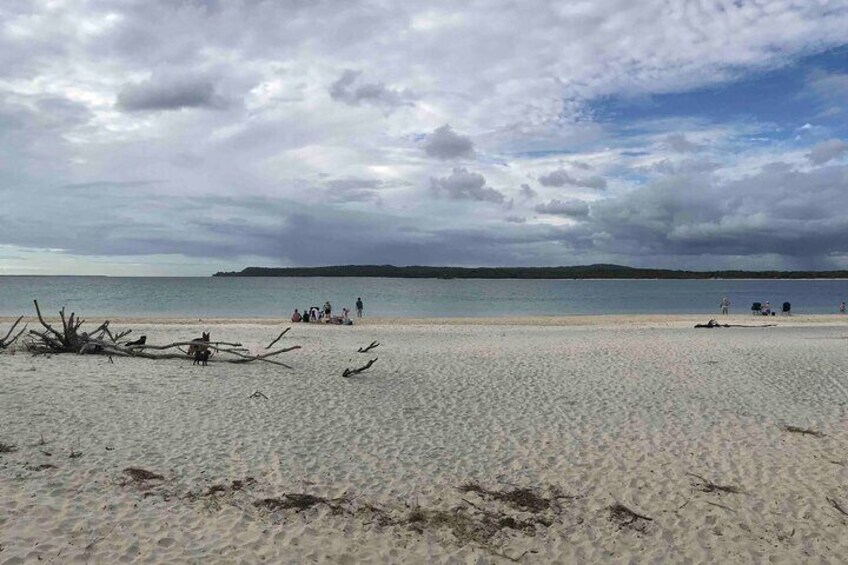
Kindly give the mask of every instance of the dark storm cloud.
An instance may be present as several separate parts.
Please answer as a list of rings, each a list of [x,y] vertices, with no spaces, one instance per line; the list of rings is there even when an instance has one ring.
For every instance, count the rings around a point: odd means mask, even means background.
[[[485,201],[497,203],[502,203],[506,200],[504,194],[486,185],[486,180],[481,174],[469,172],[466,168],[454,168],[449,176],[440,178],[431,178],[431,189],[437,196],[444,196],[456,200],[464,200]]]
[[[355,106],[365,103],[379,106],[394,107],[398,106],[413,105],[414,95],[407,90],[396,90],[388,88],[382,83],[357,83],[362,71],[350,70],[345,70],[339,78],[329,87],[329,92],[332,99],[350,105]]]
[[[589,215],[589,205],[585,201],[577,200],[569,200],[563,201],[554,199],[547,203],[537,205],[534,209],[537,213],[543,214],[564,216],[574,218],[581,218]]]
[[[581,178],[576,178],[563,169],[558,169],[539,177],[539,181],[543,186],[552,187],[562,187],[566,185],[602,190],[607,187],[607,182],[604,178],[597,176],[593,176]]]
[[[452,129],[450,125],[446,124],[433,131],[427,138],[424,144],[425,153],[429,156],[444,160],[463,158],[469,158],[474,156],[474,147],[470,138],[457,133]]]
[[[778,254],[817,264],[830,253],[848,252],[848,219],[842,212],[848,205],[848,167],[824,167],[807,172],[787,170],[786,166],[767,166],[755,175],[732,181],[720,181],[709,175],[689,175],[664,178],[621,196],[594,202],[590,218],[579,241],[600,251],[639,255],[745,255]]]
[[[224,109],[227,105],[226,100],[216,93],[216,84],[207,77],[175,76],[155,76],[147,81],[125,84],[117,95],[116,106],[120,109],[128,112],[145,111],[170,111],[191,108]]]

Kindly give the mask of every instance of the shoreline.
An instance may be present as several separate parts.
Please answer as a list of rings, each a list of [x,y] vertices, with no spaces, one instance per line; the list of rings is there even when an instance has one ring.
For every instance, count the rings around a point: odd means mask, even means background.
[[[720,323],[725,323],[756,326],[767,324],[796,327],[807,326],[848,326],[848,315],[838,314],[804,314],[788,316],[756,316],[749,314],[733,314],[727,316],[708,314],[586,314],[555,316],[450,317],[365,317],[361,319],[353,318],[354,326],[341,326],[318,323],[294,323],[285,318],[265,317],[221,317],[199,318],[183,316],[172,317],[150,316],[95,316],[86,318],[87,325],[96,325],[108,320],[113,325],[128,324],[173,326],[202,324],[215,326],[230,325],[251,325],[266,326],[289,325],[296,327],[333,327],[416,326],[529,326],[576,327],[582,326],[595,327],[663,327],[678,326],[685,327],[714,319]],[[37,316],[24,316],[22,323],[39,325]],[[18,316],[0,316],[0,324],[14,323]],[[60,319],[55,316],[45,316],[45,321],[60,323]]]

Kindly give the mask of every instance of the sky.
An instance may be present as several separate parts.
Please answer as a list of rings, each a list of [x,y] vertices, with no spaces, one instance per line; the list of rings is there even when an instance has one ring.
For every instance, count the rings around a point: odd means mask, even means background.
[[[329,0],[4,0],[0,5],[0,274],[204,275],[251,266],[310,266],[344,264],[492,266],[542,266],[612,263],[643,267],[694,269],[848,269],[848,0],[627,0],[418,2]]]

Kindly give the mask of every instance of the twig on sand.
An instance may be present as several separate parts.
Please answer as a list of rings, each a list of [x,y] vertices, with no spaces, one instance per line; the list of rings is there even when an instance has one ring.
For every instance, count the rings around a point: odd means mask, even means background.
[[[619,528],[626,528],[638,533],[643,534],[647,533],[649,524],[652,520],[652,518],[637,512],[620,503],[616,503],[608,507],[610,514],[609,520],[618,525]]]
[[[269,349],[281,339],[287,332],[291,330],[291,327],[288,327],[280,333],[278,337],[271,342],[265,349]]]
[[[621,503],[617,503],[610,506],[609,509],[613,518],[625,525],[633,524],[638,519],[649,521],[653,521],[652,518],[636,512]]]
[[[732,512],[736,513],[736,510],[727,506],[713,502],[704,500],[704,502],[710,505],[718,507]]]
[[[248,398],[252,399],[255,398],[261,398],[267,400],[268,400],[268,397],[263,393],[259,391],[255,391],[255,392],[251,394]]]
[[[700,490],[707,493],[716,492],[723,492],[737,494],[744,493],[740,488],[730,485],[723,485],[717,484],[699,475],[689,472],[687,474],[701,480]]]
[[[804,435],[811,435],[815,437],[824,437],[825,435],[824,433],[817,431],[803,428],[795,426],[788,425],[784,427],[785,431],[792,433],[796,433]]]
[[[356,369],[352,369],[348,368],[343,371],[342,377],[347,378],[354,375],[361,373],[370,368],[379,358],[375,358],[370,360],[367,364],[361,367]]]
[[[848,510],[843,506],[839,502],[833,498],[827,497],[827,501],[829,502],[831,506],[844,515],[848,517]]]
[[[376,341],[372,341],[369,345],[363,348],[363,347],[358,348],[357,352],[360,353],[365,353],[373,349],[374,349],[380,345],[380,343]]]

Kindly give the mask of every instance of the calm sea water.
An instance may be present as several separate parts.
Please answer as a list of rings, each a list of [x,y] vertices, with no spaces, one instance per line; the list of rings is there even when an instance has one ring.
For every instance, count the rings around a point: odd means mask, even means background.
[[[753,301],[770,301],[774,309],[787,300],[795,313],[837,313],[840,301],[848,301],[848,281],[828,280],[468,280],[353,278],[180,278],[45,277],[0,276],[0,315],[8,316],[33,313],[32,299],[37,298],[44,311],[54,314],[61,306],[86,316],[116,315],[170,317],[288,317],[294,308],[320,306],[328,299],[338,312],[345,306],[352,309],[357,296],[363,297],[366,316],[399,316],[420,317],[680,313],[717,313],[721,296],[728,296],[732,302],[731,313],[748,313]]]

